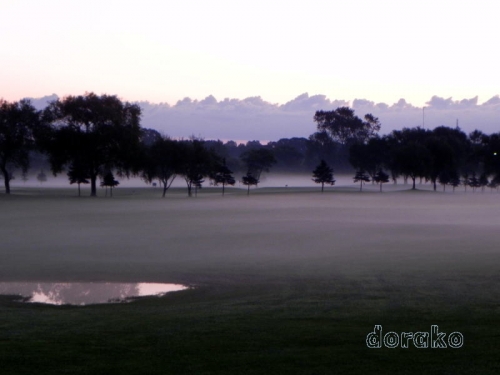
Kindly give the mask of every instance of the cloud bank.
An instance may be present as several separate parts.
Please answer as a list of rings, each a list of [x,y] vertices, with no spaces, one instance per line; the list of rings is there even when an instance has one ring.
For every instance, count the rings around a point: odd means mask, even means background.
[[[251,97],[243,99],[229,99],[217,100],[214,96],[209,96],[202,100],[183,99],[172,105],[165,103],[138,102],[142,109],[142,127],[155,129],[174,138],[187,138],[193,135],[207,139],[236,140],[253,140],[274,141],[282,138],[307,137],[317,130],[313,118],[316,110],[332,110],[342,106],[351,106],[359,117],[369,112],[379,118],[382,125],[381,133],[386,134],[395,129],[406,127],[424,126],[431,129],[442,125],[453,127],[457,125],[467,133],[479,129],[488,134],[500,131],[500,97],[496,95],[480,105],[478,98],[456,100],[434,96],[427,102],[425,108],[416,107],[402,99],[393,104],[377,103],[364,99],[356,99],[352,101],[328,99],[325,95],[311,95],[304,93],[284,104],[275,104],[267,102],[260,97]],[[50,101],[58,99],[56,94],[31,100],[37,108],[43,108]]]

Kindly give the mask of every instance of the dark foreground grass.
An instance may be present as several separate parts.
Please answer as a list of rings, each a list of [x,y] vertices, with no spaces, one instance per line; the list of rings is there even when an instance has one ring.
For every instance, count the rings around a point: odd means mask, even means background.
[[[459,196],[436,198],[434,194],[365,195],[361,197],[350,192],[320,196],[287,191],[284,198],[273,190],[248,199],[244,196],[215,200],[210,197],[196,201],[178,197],[159,203],[153,195],[136,199],[132,190],[113,201],[57,197],[57,192],[42,192],[41,197],[31,193],[0,199],[5,214],[0,229],[4,247],[0,249],[0,280],[82,281],[135,281],[182,282],[195,287],[160,297],[141,298],[131,303],[84,306],[54,306],[22,303],[16,296],[0,296],[0,374],[423,374],[500,374],[500,291],[498,233],[495,222],[480,218],[495,214],[498,204],[489,196],[476,196],[463,202]],[[391,348],[368,349],[364,340],[378,323],[385,332],[429,332],[434,324],[444,333],[462,332],[465,343],[460,349]],[[142,237],[129,234],[138,225]],[[431,219],[442,211],[445,219]],[[443,221],[444,225],[436,230],[435,223]],[[480,223],[471,229],[468,221]]]
[[[290,287],[248,286],[221,288],[200,287],[158,298],[143,298],[130,304],[100,305],[81,307],[61,307],[19,303],[13,296],[0,298],[0,360],[2,374],[96,374],[103,373],[132,374],[345,374],[387,373],[410,374],[495,374],[499,373],[498,344],[500,337],[499,304],[477,304],[472,308],[465,305],[444,303],[434,298],[415,300],[403,306],[395,306],[385,293],[362,295],[346,281],[341,293],[324,290],[321,281],[307,280],[310,286],[317,287],[316,291],[304,294],[288,292]],[[441,332],[461,331],[465,340],[464,346],[458,349],[437,349],[395,348],[367,349],[365,342],[366,335],[373,330],[375,324],[381,324],[386,332],[430,331],[431,324],[437,324]],[[323,300],[324,294],[330,294],[330,303]]]

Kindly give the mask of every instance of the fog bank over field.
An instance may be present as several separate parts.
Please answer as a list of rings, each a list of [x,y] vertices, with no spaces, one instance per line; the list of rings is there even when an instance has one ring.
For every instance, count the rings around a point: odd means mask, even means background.
[[[424,126],[431,129],[443,125],[454,128],[457,124],[467,133],[477,129],[489,134],[499,131],[500,121],[500,97],[482,98],[477,97],[459,100],[434,96],[426,103],[425,111],[420,107],[416,107],[402,99],[395,103],[376,103],[366,99],[344,100],[332,100],[323,95],[311,95],[304,93],[284,104],[271,103],[260,97],[251,97],[243,99],[217,98],[209,96],[202,100],[186,98],[174,104],[164,103],[139,102],[143,112],[142,127],[155,129],[176,138],[187,138],[193,135],[207,139],[276,141],[281,138],[307,137],[317,129],[313,119],[316,110],[332,110],[342,106],[351,106],[359,117],[369,112],[380,119],[382,125],[381,134],[406,127]],[[32,100],[36,108],[42,108],[50,101],[55,100],[59,97],[55,94]]]
[[[142,190],[134,195],[117,191],[113,199],[98,199],[33,195],[1,197],[4,220],[0,228],[3,245],[0,251],[0,281],[95,281],[99,280],[129,282],[228,283],[262,282],[273,275],[274,281],[293,277],[334,279],[339,276],[379,280],[397,285],[428,285],[429,290],[441,290],[446,298],[462,298],[461,293],[468,293],[469,297],[487,287],[492,299],[499,295],[498,284],[469,285],[467,289],[455,289],[463,274],[495,275],[498,269],[498,245],[500,238],[498,227],[499,194],[445,194],[411,191],[384,194],[349,192],[306,193],[288,194],[285,188],[263,189],[248,197],[244,193],[222,196],[210,194],[188,200],[183,191],[176,190],[165,199],[159,199],[153,190]]]
[[[276,187],[301,188],[310,188],[319,190],[321,185],[317,184],[312,181],[312,175],[304,174],[268,173],[263,173],[257,188]],[[36,173],[28,175],[28,180],[22,181],[21,176],[17,176],[11,183],[14,195],[16,189],[25,188],[36,188],[40,189],[49,188],[73,188],[77,193],[77,184],[70,185],[66,173],[61,173],[55,177],[51,174],[47,172],[47,181],[40,183],[36,178]],[[115,176],[119,184],[114,190],[127,187],[140,188],[146,188],[153,186],[145,182],[140,177],[122,178]],[[359,188],[359,184],[353,182],[353,175],[342,174],[333,176],[336,181],[333,188],[350,187]],[[186,183],[183,177],[179,175],[175,179],[171,187],[174,188],[186,188]],[[214,187],[207,177],[203,183],[202,192],[208,188],[213,189],[221,189],[221,187]],[[241,183],[241,176],[235,175],[236,181],[234,187],[244,189],[248,188]],[[81,184],[82,194],[86,196],[90,189],[89,184]],[[407,189],[412,186],[400,183],[396,185],[398,189]],[[98,195],[104,195],[105,188],[98,188]],[[393,186],[392,182],[384,185],[383,190]],[[331,185],[326,184],[324,189],[332,189]],[[160,183],[156,182],[158,191],[160,189]],[[369,183],[364,188],[369,188],[373,185]],[[425,187],[430,188],[430,183]],[[373,187],[378,189],[378,184]],[[252,186],[251,190],[256,189]]]

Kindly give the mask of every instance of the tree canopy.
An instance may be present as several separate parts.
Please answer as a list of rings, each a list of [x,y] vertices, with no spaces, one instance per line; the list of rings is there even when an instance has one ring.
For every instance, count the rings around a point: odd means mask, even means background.
[[[16,102],[8,102],[0,99],[0,171],[4,180],[5,192],[10,195],[10,181],[13,177],[13,170],[18,167],[25,173],[27,172],[30,160],[29,153],[35,146],[34,139],[34,133],[35,129],[40,122],[39,112],[34,108],[29,100],[23,100]]]
[[[45,117],[52,122],[52,136],[49,151],[52,169],[54,173],[60,172],[66,164],[76,163],[88,169],[88,174],[91,185],[91,196],[97,196],[96,186],[97,175],[105,170],[116,168],[120,174],[128,175],[139,150],[139,142],[141,134],[140,123],[140,117],[141,111],[138,105],[123,102],[115,96],[103,95],[99,96],[93,93],[88,93],[81,96],[69,96],[53,102],[46,108]]]

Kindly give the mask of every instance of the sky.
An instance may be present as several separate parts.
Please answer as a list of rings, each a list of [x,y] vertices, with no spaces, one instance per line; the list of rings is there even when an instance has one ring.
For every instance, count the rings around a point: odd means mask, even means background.
[[[455,102],[474,99],[479,106],[500,93],[500,77],[498,73],[497,18],[500,2],[485,0],[419,0],[283,1],[273,0],[233,1],[215,0],[208,1],[52,0],[0,0],[0,98],[12,101],[26,97],[40,98],[54,93],[60,97],[91,92],[116,95],[125,100],[174,105],[185,98],[199,102],[212,95],[219,104],[225,99],[241,101],[259,96],[266,103],[282,106],[305,93],[312,97],[323,94],[330,102],[346,101],[350,106],[357,98],[393,106],[402,98],[416,108],[426,106],[436,97]]]

